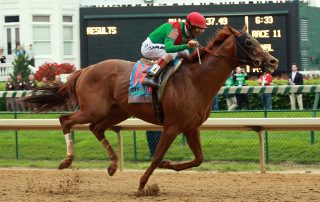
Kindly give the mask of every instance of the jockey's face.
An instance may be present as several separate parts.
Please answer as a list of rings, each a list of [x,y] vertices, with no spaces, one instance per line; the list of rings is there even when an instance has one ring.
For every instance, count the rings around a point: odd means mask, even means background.
[[[204,31],[206,29],[197,28],[199,27],[194,27],[194,29],[192,31],[192,35],[195,39],[196,38],[201,35]]]

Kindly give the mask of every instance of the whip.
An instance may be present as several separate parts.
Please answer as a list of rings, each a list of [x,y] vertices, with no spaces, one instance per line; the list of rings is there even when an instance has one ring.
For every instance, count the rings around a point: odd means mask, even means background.
[[[201,59],[199,51],[199,44],[198,43],[196,44],[198,57],[199,63],[201,66]]]

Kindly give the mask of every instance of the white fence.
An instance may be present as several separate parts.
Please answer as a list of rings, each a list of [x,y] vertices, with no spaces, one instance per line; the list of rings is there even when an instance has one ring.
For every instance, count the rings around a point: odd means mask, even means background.
[[[263,131],[291,131],[302,130],[306,131],[311,130],[320,130],[320,118],[208,118],[199,129],[204,130],[240,130],[253,131],[257,132],[259,141],[259,149],[260,169],[261,173],[266,173],[265,164],[265,157],[264,146]],[[36,119],[38,120],[30,119],[1,119],[0,124],[0,130],[61,130],[59,119]],[[121,131],[124,130],[162,130],[161,126],[148,123],[139,119],[127,119],[127,120],[115,126],[119,127],[118,138],[119,149],[118,154],[120,163],[119,167],[122,172],[123,168],[123,145]],[[72,128],[74,130],[88,130],[88,124],[83,125],[77,125]]]
[[[0,63],[0,81],[6,81],[7,77],[9,74],[13,74],[14,67],[13,66],[11,63]]]
[[[0,82],[2,81],[6,81],[8,75],[13,75],[14,67],[11,63],[0,63]],[[33,75],[34,74],[38,71],[38,70],[39,69],[30,65],[28,65],[28,67]]]

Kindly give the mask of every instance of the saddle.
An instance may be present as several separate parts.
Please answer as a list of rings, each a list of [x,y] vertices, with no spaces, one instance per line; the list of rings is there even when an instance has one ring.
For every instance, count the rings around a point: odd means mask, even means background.
[[[151,60],[144,58],[140,58],[140,60],[138,60],[145,64],[149,66],[152,66],[155,62],[152,60]]]
[[[178,58],[174,60],[167,64],[167,67],[165,68],[164,69],[157,78],[160,84],[157,95],[158,95],[158,99],[161,100],[162,97],[165,90],[166,85],[167,81],[179,68],[183,60]],[[147,65],[148,65],[152,66],[154,63],[154,61],[149,60],[145,58],[141,58],[140,61]]]
[[[130,79],[130,83],[128,91],[128,103],[132,104],[135,103],[152,103],[154,109],[155,115],[159,123],[162,124],[164,120],[162,107],[161,102],[162,97],[165,90],[166,84],[171,75],[179,69],[182,59],[177,59],[168,64],[169,66],[163,70],[160,74],[158,78],[160,85],[159,87],[146,86],[142,82],[151,68],[154,62],[144,58],[141,58],[134,66],[131,75]]]

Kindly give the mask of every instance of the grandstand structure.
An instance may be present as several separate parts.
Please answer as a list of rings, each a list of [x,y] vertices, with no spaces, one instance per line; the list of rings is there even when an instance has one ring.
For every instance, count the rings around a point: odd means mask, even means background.
[[[320,17],[320,7],[315,6],[317,2],[307,1],[182,1],[150,1],[126,1],[123,5],[121,1],[104,1],[100,0],[98,4],[89,6],[84,4],[80,9],[81,51],[81,62],[82,66],[87,66],[108,58],[117,58],[134,61],[141,57],[140,49],[141,43],[145,38],[156,26],[167,21],[183,20],[187,13],[196,10],[202,13],[207,19],[208,30],[198,39],[204,44],[207,38],[211,36],[219,29],[228,24],[240,30],[244,24],[248,24],[249,33],[259,41],[265,49],[280,60],[280,64],[276,73],[279,75],[290,71],[291,63],[297,63],[302,71],[314,72],[320,70],[320,51],[318,47],[320,46],[320,27],[319,23]],[[107,29],[115,31],[112,33],[100,32]],[[258,70],[248,68],[252,73]]]
[[[68,0],[64,1],[46,0],[0,0],[0,48],[3,48],[7,59],[7,65],[0,65],[0,81],[4,80],[8,72],[12,72],[12,61],[15,56],[14,52],[17,45],[22,45],[27,51],[29,44],[33,44],[35,55],[35,67],[39,66],[46,62],[54,62],[61,63],[66,62],[74,64],[78,69],[105,59],[116,57],[122,59],[135,60],[141,57],[140,51],[140,45],[144,39],[155,26],[168,20],[178,20],[187,14],[187,12],[196,10],[204,13],[210,23],[215,18],[227,17],[231,25],[244,24],[244,19],[247,15],[250,25],[249,29],[253,30],[256,21],[263,17],[274,18],[274,24],[258,24],[254,30],[259,34],[261,30],[269,30],[276,38],[258,38],[268,51],[278,52],[274,54],[280,59],[280,70],[285,73],[293,62],[300,65],[300,70],[307,71],[320,71],[320,34],[320,24],[320,1],[314,0],[295,1],[275,0],[177,0]],[[100,24],[99,27],[107,27],[113,23],[118,23],[118,36],[93,35],[89,36],[86,34],[87,28],[84,23]],[[126,36],[121,36],[123,25],[127,27],[131,33],[138,33],[137,36],[132,37],[134,41],[130,42],[133,47],[122,46],[126,41]],[[138,15],[143,24],[151,25],[138,32],[131,28],[133,17]],[[117,54],[110,54],[105,44],[111,45],[118,44],[114,49]],[[220,26],[211,26],[206,37]],[[100,22],[94,22],[98,17]],[[156,19],[155,14],[160,15]]]
[[[131,6],[163,6],[186,5],[212,5],[231,4],[229,5],[236,4],[252,4],[271,3],[269,2],[276,3],[281,3],[297,1],[298,0],[199,0],[195,1],[189,0],[81,0],[81,6],[84,7],[93,7],[91,6],[100,7],[108,7]],[[316,0],[305,0],[301,1],[304,2],[311,6],[320,7],[320,2]]]

